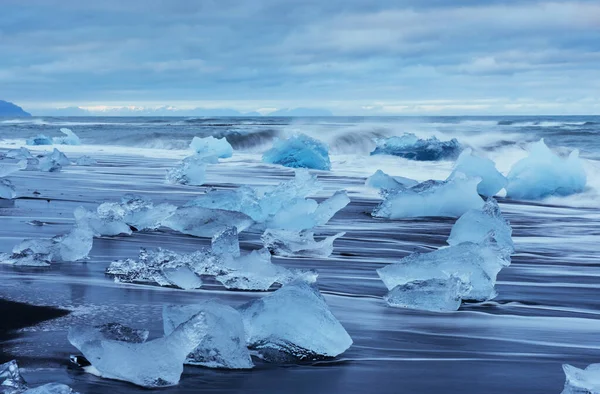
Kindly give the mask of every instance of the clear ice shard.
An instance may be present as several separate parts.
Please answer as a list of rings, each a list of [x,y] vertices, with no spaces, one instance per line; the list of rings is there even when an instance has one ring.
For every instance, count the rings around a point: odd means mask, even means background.
[[[414,187],[392,190],[382,190],[383,201],[374,210],[371,216],[393,219],[430,216],[439,216],[457,217],[469,210],[481,208],[484,203],[477,191],[478,178],[470,178],[457,174],[458,175],[445,181],[437,181],[431,180],[420,183]]]
[[[79,326],[72,327],[69,331],[68,338],[72,345],[80,350],[101,377],[126,381],[140,386],[149,388],[171,386],[178,384],[187,357],[203,340],[208,333],[210,328],[207,323],[206,313],[200,312],[178,326],[168,336],[140,343],[111,340],[98,338],[98,329],[93,327]]]
[[[583,370],[567,364],[563,364],[563,368],[566,378],[564,389],[561,394],[600,394],[600,364],[592,364]]]
[[[419,183],[416,181],[408,178],[400,177],[394,177],[389,175],[385,173],[381,170],[377,170],[375,173],[366,179],[365,184],[366,186],[378,189],[385,189],[389,190],[400,189],[417,185]]]
[[[238,308],[243,316],[247,343],[250,348],[258,351],[266,360],[273,361],[294,359],[305,360],[311,360],[337,356],[347,350],[352,344],[352,340],[344,328],[331,312],[323,297],[316,288],[304,282],[292,282],[272,293],[243,305]]]
[[[453,226],[449,237],[447,241],[448,245],[457,245],[464,242],[480,243],[484,243],[491,231],[493,235],[499,247],[505,248],[508,254],[514,253],[514,244],[512,240],[512,229],[509,222],[503,216],[498,204],[494,198],[489,198],[481,209],[477,209],[469,210],[458,219]]]
[[[278,164],[286,167],[295,168],[308,168],[322,170],[331,170],[331,165],[329,155],[329,149],[326,144],[303,134],[296,134],[285,140],[277,140],[270,149],[263,154],[263,162],[273,164]]]
[[[456,159],[462,150],[460,143],[455,138],[448,141],[440,141],[435,136],[428,139],[420,139],[414,134],[406,133],[401,136],[395,136],[383,139],[376,140],[377,147],[370,155],[384,154],[402,157],[410,160],[425,161],[450,160]]]
[[[203,138],[194,137],[190,144],[190,148],[194,150],[196,154],[201,157],[208,157],[227,158],[232,157],[233,153],[233,148],[225,138],[216,138],[211,136]]]
[[[77,227],[90,229],[96,236],[114,236],[124,234],[131,234],[132,232],[131,228],[124,221],[124,211],[117,204],[111,203],[100,204],[95,213],[82,207],[75,208],[74,215]]]
[[[582,192],[586,186],[587,178],[578,150],[573,150],[566,159],[560,158],[551,151],[542,140],[532,145],[529,156],[515,163],[508,174],[507,197],[516,199],[537,200],[552,196],[564,196]]]
[[[398,263],[390,264],[376,271],[388,289],[392,291],[396,286],[406,284],[415,281],[425,281],[431,279],[440,279],[445,280],[454,275],[470,286],[470,291],[462,296],[463,300],[484,301],[496,297],[495,285],[497,275],[503,267],[510,265],[510,257],[496,243],[494,239],[488,239],[485,243],[477,244],[467,242],[452,246],[443,248],[427,253],[415,253],[403,258]]]
[[[81,143],[80,138],[71,130],[67,128],[60,128],[60,132],[64,134],[64,136],[52,138],[54,139],[52,140],[54,144],[71,145],[80,145]]]
[[[33,388],[26,390],[21,394],[78,394],[72,390],[70,387],[64,384],[58,383],[49,383]]]
[[[206,166],[207,162],[205,157],[198,155],[193,155],[184,159],[174,167],[167,172],[166,179],[168,183],[198,186],[204,184],[206,176]]]
[[[45,172],[53,172],[60,171],[61,168],[71,164],[70,161],[64,153],[55,148],[54,148],[53,152],[45,155],[37,160],[37,165],[34,165],[33,169]]]
[[[209,300],[198,304],[183,306],[164,306],[163,312],[164,335],[169,335],[181,324],[185,322],[198,313],[203,312],[210,330],[194,350],[189,353],[186,359],[186,364],[197,365],[212,368],[237,369],[251,369],[253,365],[246,343],[244,326],[241,315],[236,309],[213,300]]]
[[[19,265],[42,266],[51,261],[66,262],[71,262],[86,259],[93,246],[93,232],[86,228],[74,227],[69,233],[56,236],[52,238],[32,239],[27,239],[16,245],[13,249],[13,253],[10,257],[14,260],[14,265]]]
[[[333,251],[333,242],[337,239],[344,236],[346,232],[343,232],[327,237],[319,241],[315,241],[313,231],[275,230],[267,229],[263,234],[261,238],[265,247],[272,253],[279,256],[290,257],[298,256],[307,257],[329,257]]]
[[[36,253],[30,249],[26,249],[18,253],[13,252],[12,254],[8,253],[0,253],[0,264],[19,266],[46,267],[50,265],[52,257],[51,255],[42,253]]]
[[[383,299],[391,306],[401,308],[430,311],[435,312],[454,311],[458,310],[462,302],[462,298],[471,291],[470,285],[466,283],[456,276],[451,276],[448,278],[437,278],[422,280],[417,280],[395,286]]]
[[[2,364],[0,364],[0,390],[5,394],[13,394],[20,393],[27,389],[27,385],[21,374],[18,366],[16,360],[12,360]]]
[[[452,178],[454,174],[461,173],[473,178],[477,177],[481,179],[477,187],[478,193],[485,196],[490,197],[495,195],[507,185],[507,179],[497,170],[493,161],[488,159],[479,157],[472,154],[472,150],[469,148],[461,153],[454,166],[454,170],[450,178]]]
[[[251,226],[254,222],[250,217],[243,213],[239,212],[216,209],[205,208],[197,206],[191,206],[187,207],[180,207],[175,210],[173,214],[164,220],[162,224],[165,226],[182,233],[199,237],[205,237],[210,238],[216,233],[231,227],[235,227],[238,232],[242,232]]]
[[[6,179],[0,179],[0,199],[12,199],[16,197],[16,192],[15,188],[10,180]]]

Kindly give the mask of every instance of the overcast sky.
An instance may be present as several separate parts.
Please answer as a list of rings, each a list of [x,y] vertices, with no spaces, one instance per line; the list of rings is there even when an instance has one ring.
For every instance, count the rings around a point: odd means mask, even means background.
[[[246,110],[292,107],[316,107],[329,109],[336,114],[549,114],[600,114],[600,1],[432,0],[77,0],[1,0],[0,5],[0,99],[13,101],[28,109],[73,106],[131,106],[224,107]]]

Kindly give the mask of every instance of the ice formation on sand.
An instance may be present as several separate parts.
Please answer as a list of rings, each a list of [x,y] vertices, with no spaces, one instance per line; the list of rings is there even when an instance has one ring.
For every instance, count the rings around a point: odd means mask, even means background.
[[[529,156],[519,161],[513,165],[508,175],[507,196],[516,199],[538,200],[551,196],[564,196],[581,192],[585,189],[587,180],[585,171],[577,149],[571,152],[567,159],[563,159],[554,154],[542,140],[532,145]]]
[[[326,144],[303,134],[297,134],[285,140],[277,140],[270,149],[263,154],[263,162],[273,164],[277,164],[293,168],[308,168],[322,170],[331,170],[331,165],[329,155],[329,150]]]
[[[58,383],[48,383],[43,385],[33,388],[27,390],[22,393],[25,394],[78,394],[73,391],[70,387],[64,384]]]
[[[455,139],[448,141],[440,141],[435,137],[423,140],[413,134],[407,133],[401,136],[397,136],[376,140],[377,147],[370,155],[384,154],[397,156],[412,160],[423,161],[451,160],[456,159],[462,150],[460,143]]]
[[[162,224],[165,226],[182,233],[199,237],[212,237],[212,235],[229,227],[235,227],[239,233],[249,228],[254,223],[252,219],[244,213],[217,209],[213,209],[196,206],[189,206],[187,207],[180,207],[175,210],[174,213],[165,219]]]
[[[337,356],[347,350],[352,344],[352,340],[344,328],[331,312],[324,299],[316,288],[306,283],[300,282],[293,282],[266,296],[243,305],[238,308],[242,314],[247,337],[247,343],[250,348],[258,351],[266,359],[270,361],[286,360],[290,359],[309,360]]]
[[[0,179],[0,199],[11,199],[15,198],[16,194],[16,192],[15,188],[10,180],[6,179]]]
[[[267,229],[261,237],[264,245],[272,253],[276,255],[288,257],[298,256],[307,257],[329,257],[333,251],[333,242],[346,234],[343,232],[327,237],[320,241],[315,241],[313,231],[275,230]]]
[[[566,380],[562,394],[600,394],[600,364],[592,364],[583,370],[567,364],[563,364],[563,369],[566,376]]]
[[[415,186],[418,182],[408,178],[400,177],[393,177],[387,174],[380,170],[377,170],[375,173],[366,179],[365,184],[366,186],[374,188],[391,190]]]
[[[80,157],[76,160],[76,165],[81,166],[93,166],[97,164],[97,161],[89,156],[85,155]]]
[[[462,297],[470,292],[470,285],[464,282],[458,277],[452,276],[448,278],[436,278],[424,280],[417,280],[395,286],[383,299],[390,305],[394,307],[438,312],[458,310],[462,302]]]
[[[29,389],[27,384],[21,375],[16,361],[13,360],[0,365],[0,393],[5,394],[76,394],[69,386],[58,383],[50,383]]]
[[[204,138],[194,137],[190,144],[190,148],[194,150],[197,155],[201,157],[208,157],[227,158],[232,157],[233,153],[233,148],[225,138],[216,138],[212,136]]]
[[[37,135],[37,136],[27,139],[26,144],[35,146],[36,145],[52,145],[53,143],[52,139],[49,137],[45,135],[41,134]]]
[[[456,177],[443,181],[428,180],[412,187],[393,190],[383,190],[382,195],[384,199],[374,210],[371,216],[395,219],[411,217],[434,216],[444,216],[455,217],[463,214],[470,209],[482,208],[484,202],[477,192],[477,185],[480,179],[467,178],[458,173]]]
[[[56,236],[52,238],[32,239],[26,239],[13,248],[13,254],[9,257],[14,260],[16,265],[44,265],[37,263],[50,261],[67,262],[71,262],[86,259],[93,245],[93,232],[86,228],[74,227],[69,233]]]
[[[481,180],[477,187],[478,193],[485,196],[494,196],[507,185],[507,179],[497,170],[493,161],[488,159],[475,156],[472,154],[472,150],[469,148],[462,152],[455,164],[453,174],[460,173],[464,174],[470,177],[479,177]]]
[[[198,304],[183,306],[164,306],[163,312],[164,335],[169,335],[181,324],[185,322],[198,313],[203,312],[210,330],[193,351],[188,354],[185,364],[198,365],[213,368],[236,369],[248,369],[254,367],[246,345],[245,332],[241,314],[236,309],[212,300]]]
[[[36,253],[30,249],[26,249],[21,252],[17,253],[0,253],[0,264],[19,266],[41,267],[45,267],[50,265],[52,256],[48,254],[40,253]]]
[[[493,239],[488,239],[485,243],[479,244],[467,242],[426,253],[414,253],[402,259],[397,263],[390,264],[376,271],[388,289],[392,290],[399,285],[403,285],[416,281],[425,281],[431,279],[439,279],[446,280],[453,276],[461,279],[467,286],[468,292],[461,294],[461,298],[465,300],[484,301],[494,298],[496,293],[494,288],[499,271],[510,264],[510,256],[497,245]]]
[[[179,164],[168,171],[166,177],[167,182],[173,184],[178,184],[200,186],[205,182],[206,174],[206,166],[207,162],[205,157],[195,155],[194,156],[190,156],[181,161]]]
[[[91,364],[97,374],[102,377],[126,381],[148,388],[171,386],[178,384],[187,357],[203,340],[210,330],[207,322],[206,313],[200,312],[187,321],[181,324],[168,336],[145,342],[129,342],[107,339],[99,339],[98,329],[90,326],[73,326],[69,331],[68,338],[71,343],[82,352],[84,356]]]
[[[496,200],[490,197],[481,209],[477,209],[469,210],[457,220],[452,228],[450,235],[447,241],[448,245],[457,245],[464,242],[480,243],[484,243],[490,232],[493,232],[495,240],[501,248],[505,248],[510,253],[514,253],[514,244],[512,240],[512,229],[509,222],[504,218]]]
[[[7,176],[18,171],[23,170],[27,168],[27,160],[22,159],[18,162],[14,163],[8,163],[0,162],[0,178],[6,177]]]
[[[32,169],[41,171],[46,172],[53,172],[60,171],[62,167],[70,165],[70,161],[64,153],[55,148],[52,153],[44,155],[43,157],[33,160],[38,162],[34,164]]]
[[[18,149],[12,149],[6,152],[5,157],[7,158],[20,160],[33,158],[33,156],[27,148],[23,147],[22,147]]]
[[[60,132],[64,134],[66,136],[56,137],[52,139],[54,140],[52,140],[54,144],[71,145],[80,145],[81,143],[80,138],[71,130],[67,128],[62,128],[61,127]]]
[[[112,209],[112,207],[106,206],[100,208],[103,204],[97,208],[96,212],[90,211],[82,207],[76,208],[74,212],[75,220],[78,227],[85,228],[89,228],[95,236],[114,236],[124,234],[131,234],[132,232],[131,228],[123,221],[124,213],[119,209]]]

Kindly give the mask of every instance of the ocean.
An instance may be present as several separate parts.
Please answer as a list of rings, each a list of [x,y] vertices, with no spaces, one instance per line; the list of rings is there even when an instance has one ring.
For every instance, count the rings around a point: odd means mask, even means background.
[[[326,187],[314,197],[319,200],[346,189],[352,202],[317,232],[320,236],[346,232],[336,243],[330,258],[273,258],[274,263],[290,268],[309,268],[319,271],[317,284],[333,312],[354,340],[352,348],[333,360],[287,365],[260,363],[251,371],[231,371],[186,367],[179,386],[159,390],[165,393],[472,393],[559,393],[564,386],[563,362],[583,367],[600,361],[600,263],[600,116],[488,117],[164,118],[120,117],[0,119],[0,151],[25,146],[26,139],[41,134],[60,137],[60,127],[71,128],[81,139],[81,146],[56,146],[72,160],[87,154],[99,162],[92,167],[69,166],[52,173],[21,171],[9,175],[19,198],[0,204],[0,252],[9,252],[21,239],[49,237],[67,232],[73,226],[73,210],[79,206],[92,209],[102,202],[117,201],[128,192],[143,195],[155,201],[182,205],[209,188],[274,185],[293,176],[292,169],[262,163],[261,155],[277,140],[301,132],[329,144],[332,171],[313,171]],[[488,302],[463,304],[457,313],[436,313],[390,308],[381,298],[387,291],[375,270],[414,252],[426,252],[444,246],[455,218],[435,217],[393,220],[370,217],[381,199],[376,190],[364,186],[365,179],[379,169],[391,175],[419,180],[444,179],[452,172],[453,161],[418,162],[387,155],[369,156],[377,139],[407,133],[447,140],[454,138],[480,156],[490,158],[505,176],[513,164],[526,156],[531,144],[542,138],[561,157],[578,148],[587,174],[587,186],[583,193],[531,202],[498,197],[501,210],[512,226],[516,251],[511,265],[500,272],[496,288],[499,296]],[[64,382],[80,393],[149,392],[130,384],[96,377],[69,366],[69,355],[78,352],[65,338],[70,325],[115,322],[150,330],[152,338],[162,335],[161,311],[164,304],[191,304],[214,297],[235,307],[264,293],[228,291],[214,282],[193,291],[146,285],[119,284],[103,273],[112,260],[137,257],[140,248],[162,247],[180,252],[191,252],[209,244],[209,239],[188,236],[163,228],[153,232],[96,239],[87,262],[56,264],[48,268],[0,266],[0,299],[68,309],[72,313],[25,328],[2,340],[1,361],[16,358],[31,386],[52,381]],[[235,150],[233,157],[208,166],[206,184],[200,187],[165,184],[165,172],[189,154],[188,146],[193,136],[226,137]],[[247,251],[261,248],[260,232],[250,231],[240,234],[241,248]],[[49,151],[49,146],[27,146],[35,153]],[[32,220],[46,222],[44,226],[30,226]]]

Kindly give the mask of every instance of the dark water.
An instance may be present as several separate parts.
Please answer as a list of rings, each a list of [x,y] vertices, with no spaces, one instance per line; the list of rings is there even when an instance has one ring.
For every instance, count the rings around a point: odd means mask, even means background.
[[[173,149],[182,140],[184,148],[191,137],[221,130],[226,135],[242,130],[246,135],[272,129],[280,136],[297,130],[322,134],[334,149],[332,173],[317,173],[326,187],[320,198],[345,187],[353,202],[317,232],[323,236],[346,230],[347,234],[336,242],[333,256],[326,259],[274,258],[275,264],[316,269],[319,273],[318,285],[332,310],[354,340],[354,345],[336,360],[312,364],[278,366],[259,363],[252,371],[239,372],[187,367],[180,385],[160,392],[259,393],[559,393],[564,385],[563,362],[582,367],[600,360],[600,264],[600,212],[595,184],[599,148],[597,117],[554,118],[312,119],[297,120],[283,119],[130,119],[45,119],[45,124],[5,122],[0,127],[5,146],[36,134],[59,135],[58,127],[69,127],[81,137],[85,146],[64,148],[72,159],[84,153],[94,156],[99,162],[95,167],[68,167],[58,173],[19,172],[9,177],[22,197],[0,209],[0,251],[8,251],[24,237],[47,237],[66,232],[73,223],[72,212],[79,204],[90,208],[102,202],[118,200],[123,193],[142,193],[157,202],[185,203],[204,188],[165,185],[164,174],[184,154]],[[505,216],[511,221],[517,251],[511,266],[499,273],[498,297],[488,303],[463,305],[456,313],[432,313],[392,309],[380,298],[387,291],[374,270],[416,251],[427,251],[444,245],[454,218],[429,218],[391,221],[373,218],[368,214],[378,202],[377,195],[363,187],[365,177],[379,167],[396,175],[439,179],[450,171],[451,163],[412,163],[396,158],[365,158],[360,141],[365,141],[363,134],[398,134],[407,131],[462,139],[508,168],[529,142],[542,137],[559,152],[578,147],[585,158],[590,188],[582,195],[535,203],[498,199]],[[154,338],[162,333],[161,311],[164,304],[187,304],[214,297],[235,306],[263,294],[227,291],[215,284],[194,292],[149,286],[115,284],[103,271],[112,260],[136,256],[139,248],[159,246],[178,251],[192,251],[208,244],[209,240],[163,231],[96,239],[88,262],[57,265],[43,269],[0,267],[0,298],[68,309],[72,314],[22,330],[18,336],[2,341],[2,351],[15,357],[25,369],[24,376],[31,384],[60,381],[83,393],[126,392],[149,392],[126,383],[100,379],[68,367],[68,355],[77,351],[65,339],[70,324],[118,322],[150,330]],[[291,171],[261,164],[259,152],[271,137],[208,169],[209,185],[274,184],[293,175]],[[260,248],[260,233],[248,232],[241,235],[241,246],[246,250]],[[123,142],[148,132],[164,145]],[[38,228],[25,223],[34,219],[50,223]]]

